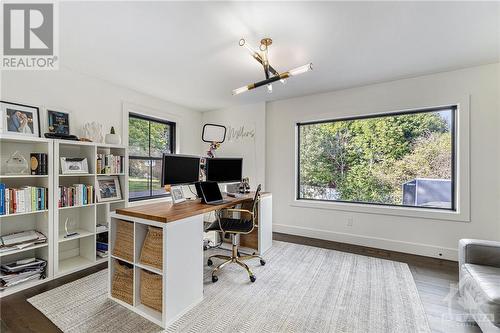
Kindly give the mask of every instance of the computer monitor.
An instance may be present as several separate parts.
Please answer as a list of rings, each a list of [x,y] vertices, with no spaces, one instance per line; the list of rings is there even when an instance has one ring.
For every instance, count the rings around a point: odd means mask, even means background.
[[[240,182],[242,179],[242,168],[243,158],[207,158],[205,166],[206,170],[206,177],[207,181],[224,182]]]
[[[162,181],[162,186],[167,185],[174,185],[191,184],[199,181],[200,167],[200,157],[174,154],[163,154]]]

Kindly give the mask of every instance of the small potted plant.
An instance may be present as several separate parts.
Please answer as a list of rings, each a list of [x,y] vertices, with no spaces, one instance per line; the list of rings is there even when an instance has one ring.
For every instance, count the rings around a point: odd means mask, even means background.
[[[119,144],[121,143],[121,139],[120,135],[116,134],[115,131],[114,127],[112,126],[109,134],[106,134],[105,138],[105,142],[108,144]]]

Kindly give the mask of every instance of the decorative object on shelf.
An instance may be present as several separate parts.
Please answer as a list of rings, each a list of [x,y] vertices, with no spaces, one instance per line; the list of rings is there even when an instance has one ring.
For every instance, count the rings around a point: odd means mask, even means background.
[[[106,134],[105,139],[105,143],[110,144],[121,144],[121,137],[120,135],[115,133],[115,130],[113,126],[112,126],[109,134]]]
[[[76,226],[76,222],[68,217],[69,218],[66,218],[64,225],[65,230],[65,234],[64,238],[70,238],[79,235],[79,233],[74,231],[72,232],[69,230],[74,230]]]
[[[106,177],[98,177],[96,182],[97,182],[96,186],[97,190],[97,202],[104,202],[118,200],[122,200],[120,185],[118,176],[108,176]]]
[[[186,201],[186,199],[184,196],[184,194],[181,186],[171,186],[171,190],[172,200],[174,204],[180,203]]]
[[[60,158],[61,162],[61,170],[62,174],[88,174],[89,172],[87,158],[82,158],[78,157],[76,158],[62,157]]]
[[[100,124],[96,122],[91,122],[93,123],[88,123],[84,124],[83,128],[84,134],[84,139],[87,139],[92,141],[93,142],[101,143],[104,141],[103,130],[103,126]]]
[[[250,193],[250,188],[249,179],[250,178],[247,177],[243,178],[239,186],[239,192],[243,194],[246,193]]]
[[[15,151],[7,160],[5,163],[6,167],[6,174],[13,175],[21,175],[28,174],[29,167],[28,163],[26,159],[19,151]]]
[[[207,151],[207,155],[210,159],[215,157],[215,152],[225,140],[226,136],[226,127],[222,125],[206,123],[203,127],[202,136],[202,140],[210,144],[209,150]]]
[[[133,285],[134,287],[133,275],[134,271],[133,266],[126,263],[115,260],[113,267],[113,273],[111,291],[112,296],[131,305],[133,304]]]
[[[0,133],[33,137],[40,137],[39,108],[37,107],[3,101],[0,101],[1,112]]]
[[[162,300],[163,296],[162,283],[162,276],[160,275],[149,272],[141,268],[140,298],[142,304],[151,308],[159,312],[162,312]]]
[[[285,72],[280,73],[270,65],[268,55],[268,50],[272,43],[272,38],[262,38],[258,52],[249,46],[245,39],[241,38],[239,42],[239,45],[246,48],[254,59],[263,66],[265,76],[265,80],[254,83],[252,83],[234,90],[232,92],[233,96],[255,88],[266,85],[269,93],[272,93],[272,82],[280,81],[285,84],[287,78],[301,74],[312,70],[312,63],[307,64]]]
[[[70,134],[70,135],[54,133],[46,133],[44,134],[45,138],[51,139],[70,140],[75,141],[79,141],[79,139],[77,136],[73,135]]]
[[[145,238],[143,245],[141,249],[140,259],[140,263],[146,265],[162,270],[162,265],[163,261],[162,257],[163,251],[163,233],[161,228],[153,227],[148,225],[148,231]]]
[[[48,155],[45,153],[31,153],[30,155],[31,175],[48,175]]]
[[[127,261],[132,262],[134,257],[133,251],[134,249],[134,224],[129,222],[123,221],[116,221],[116,234],[114,243],[114,247],[112,250],[112,255]]]
[[[69,113],[51,110],[47,110],[47,129],[49,133],[68,135],[70,134],[70,130]]]

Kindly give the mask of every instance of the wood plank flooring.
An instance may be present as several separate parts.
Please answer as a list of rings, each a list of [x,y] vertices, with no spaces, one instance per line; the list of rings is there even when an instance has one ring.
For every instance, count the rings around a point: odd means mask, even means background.
[[[458,266],[456,262],[445,260],[419,256],[348,244],[283,234],[275,233],[273,239],[294,243],[324,248],[363,255],[397,261],[404,262],[408,264],[415,280],[420,297],[427,315],[429,324],[433,333],[481,333],[480,328],[476,324],[465,321],[468,317],[466,313],[460,305],[457,298]]]
[[[289,242],[353,253],[392,260],[406,262],[409,266],[413,275],[433,333],[480,333],[481,331],[478,327],[465,321],[466,315],[457,300],[456,287],[458,280],[458,268],[456,262],[424,257],[341,243],[289,235],[274,233],[274,239]],[[98,266],[51,281],[47,283],[4,298],[0,300],[0,333],[42,333],[61,332],[56,326],[25,300],[35,295],[78,279],[82,277],[105,268],[108,264],[104,263]]]

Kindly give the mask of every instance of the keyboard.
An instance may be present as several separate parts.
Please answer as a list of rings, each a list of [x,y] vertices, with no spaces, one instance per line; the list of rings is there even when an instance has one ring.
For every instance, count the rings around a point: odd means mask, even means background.
[[[227,193],[227,195],[228,197],[241,198],[245,196],[244,194],[238,193]]]

